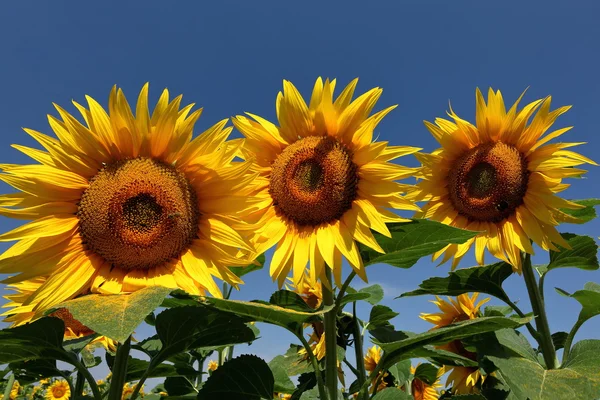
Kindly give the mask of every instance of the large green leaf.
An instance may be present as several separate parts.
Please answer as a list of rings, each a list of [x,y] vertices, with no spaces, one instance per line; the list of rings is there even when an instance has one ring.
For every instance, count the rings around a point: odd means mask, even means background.
[[[152,311],[159,306],[172,289],[156,286],[145,288],[130,294],[106,295],[92,294],[68,301],[57,306],[67,308],[76,319],[86,326],[98,333],[123,343]]]
[[[372,341],[378,344],[384,351],[384,355],[380,363],[382,368],[385,369],[398,362],[411,356],[411,352],[426,345],[447,343],[451,341],[506,328],[516,328],[526,323],[530,319],[523,319],[500,317],[484,317],[471,320],[458,322],[438,329],[415,335],[403,334],[403,332],[396,332],[387,336],[394,341],[381,341],[384,337],[380,335]]]
[[[213,298],[208,298],[207,301],[217,309],[225,311],[249,318],[254,321],[264,322],[284,327],[296,333],[301,327],[303,323],[311,321],[327,312],[330,308],[323,309],[319,311],[298,311],[291,308],[287,308],[272,304],[257,301],[251,302]]]
[[[386,263],[393,266],[403,268],[409,268],[413,265],[422,257],[432,254],[450,244],[458,244],[463,243],[477,235],[477,232],[462,230],[438,222],[422,219],[417,219],[410,222],[388,224],[392,237],[387,237],[378,233],[374,234],[377,241],[386,253],[381,254],[364,245],[359,245],[362,258],[366,266],[378,263]]]
[[[595,240],[588,236],[582,236],[569,233],[562,233],[563,238],[569,243],[571,249],[560,248],[560,251],[550,251],[550,262],[547,267],[547,270],[557,269],[555,268],[573,267],[588,270],[596,270],[600,268],[597,256],[598,246]]]
[[[297,345],[291,345],[284,355],[279,355],[273,358],[269,363],[270,366],[275,366],[283,368],[288,376],[294,376],[306,373],[312,371],[310,363],[297,353],[304,347]]]
[[[543,400],[551,399],[556,400],[585,400],[596,399],[600,397],[600,340],[584,340],[577,343],[573,348],[568,359],[560,369],[545,370],[538,362],[524,358],[514,357],[486,356],[500,371],[502,376],[517,399]]]
[[[479,267],[474,267],[457,270],[449,273],[447,277],[433,277],[424,281],[419,285],[419,289],[409,292],[403,293],[400,297],[430,294],[457,296],[464,293],[475,292],[490,294],[504,301],[509,299],[502,287],[502,283],[513,274],[511,265],[503,262],[493,264]]]
[[[384,325],[390,325],[389,321],[400,314],[396,312],[390,308],[386,306],[380,305],[375,305],[371,310],[368,323],[367,325],[367,329],[371,330]]]
[[[197,391],[194,386],[187,378],[179,376],[180,377],[167,377],[164,382],[164,387],[170,397],[175,396],[182,396],[187,395],[191,393],[195,394]],[[143,398],[146,400],[146,397]]]
[[[45,317],[34,322],[17,327],[4,329],[0,331],[0,364],[14,363],[15,362],[44,359],[49,360],[57,360],[71,363],[75,357],[73,353],[68,352],[63,349],[64,324],[62,320],[52,317]]]
[[[582,223],[588,222],[597,217],[596,212],[594,207],[600,204],[600,199],[593,199],[569,200],[586,207],[585,208],[576,210],[570,209],[561,209],[561,211],[568,214],[581,220],[581,224]]]
[[[398,388],[386,388],[376,394],[372,399],[375,400],[411,400],[414,398],[409,395],[404,391]]]
[[[250,342],[255,339],[254,333],[246,325],[243,319],[229,313],[224,313],[206,306],[188,306],[171,308],[160,313],[156,319],[156,329],[158,336],[162,343],[162,348],[152,360],[154,364],[160,363],[173,355],[192,349],[203,347],[215,347]]]
[[[279,290],[271,295],[269,302],[271,304],[288,309],[308,313],[313,313],[315,310],[308,306],[301,296],[294,292],[287,290]]]
[[[205,383],[199,393],[198,399],[224,400],[243,400],[272,399],[274,391],[274,377],[268,365],[264,360],[252,355],[242,355],[225,363],[212,373],[210,377]]]
[[[288,375],[285,369],[281,366],[276,363],[269,363],[269,366],[272,372],[274,379],[274,390],[279,393],[284,393],[289,394],[293,393],[296,387]]]
[[[411,374],[411,368],[412,364],[410,359],[405,359],[395,364],[388,368],[389,373],[391,373],[395,379],[395,385],[399,387],[404,385],[409,381]]]
[[[147,377],[150,378],[165,377],[188,376],[193,376],[199,374],[192,366],[181,363],[177,363],[176,365],[163,363],[152,367]],[[134,358],[129,356],[127,364],[127,370],[125,382],[129,382],[139,380],[150,365],[150,362]],[[107,365],[112,369],[115,357],[107,352],[106,357]]]
[[[557,288],[557,292],[563,295],[571,297],[577,300],[582,306],[578,319],[578,323],[580,324],[593,317],[600,314],[600,285],[593,282],[589,282],[584,285],[584,290],[579,290],[571,294],[561,289]]]
[[[381,286],[377,284],[364,287],[359,290],[358,291],[351,287],[348,287],[346,293],[341,302],[341,306],[351,302],[362,300],[366,301],[372,305],[375,305],[381,301],[384,297],[384,292]]]

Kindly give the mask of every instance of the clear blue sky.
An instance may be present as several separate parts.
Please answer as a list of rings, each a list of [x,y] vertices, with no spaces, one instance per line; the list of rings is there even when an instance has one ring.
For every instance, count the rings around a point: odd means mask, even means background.
[[[566,141],[589,142],[580,152],[599,161],[600,139],[598,131],[600,52],[599,2],[595,1],[562,2],[554,1],[521,2],[513,0],[492,6],[489,2],[406,1],[280,2],[217,1],[209,2],[95,2],[8,2],[0,4],[0,163],[28,163],[25,157],[9,146],[14,143],[34,144],[20,127],[27,127],[49,133],[45,115],[54,112],[51,101],[72,109],[71,99],[82,101],[87,93],[105,105],[112,85],[122,86],[131,102],[145,82],[151,82],[151,96],[155,102],[163,86],[206,109],[197,126],[198,132],[226,117],[248,111],[275,120],[275,98],[284,78],[292,81],[308,97],[316,76],[337,77],[340,86],[359,76],[359,92],[378,85],[384,89],[378,108],[400,104],[380,125],[379,136],[395,145],[419,146],[431,152],[437,145],[421,122],[443,116],[451,99],[454,110],[464,118],[474,120],[474,88],[501,88],[507,103],[514,101],[526,87],[530,87],[525,100],[530,101],[551,94],[556,107],[572,103],[573,107],[557,124],[576,127],[564,137]],[[395,321],[398,328],[416,331],[428,330],[431,326],[418,318],[419,312],[435,310],[427,297],[393,300],[397,294],[413,289],[429,275],[445,276],[449,266],[436,267],[424,259],[408,271],[380,265],[368,268],[371,283],[380,283],[386,290],[385,304],[401,313]],[[568,269],[553,271],[548,278],[546,297],[552,331],[569,330],[580,308],[576,301],[558,296],[552,289],[555,285],[572,292],[588,281],[600,282],[600,273]],[[285,351],[291,335],[262,326],[262,339],[247,349],[267,359]],[[267,299],[276,288],[265,270],[249,275],[242,290],[233,294],[236,299]],[[600,168],[592,168],[586,180],[576,180],[565,195],[570,198],[599,197]],[[506,284],[511,296],[529,310],[523,279],[514,275]],[[600,220],[581,226],[562,226],[563,231],[598,236]],[[600,317],[586,323],[576,339],[598,337],[600,322]],[[0,218],[0,232],[18,225],[18,221]],[[467,267],[474,263],[473,257],[466,257],[460,266]],[[143,338],[149,331],[141,328],[137,337]],[[11,191],[6,185],[0,185],[0,193]]]

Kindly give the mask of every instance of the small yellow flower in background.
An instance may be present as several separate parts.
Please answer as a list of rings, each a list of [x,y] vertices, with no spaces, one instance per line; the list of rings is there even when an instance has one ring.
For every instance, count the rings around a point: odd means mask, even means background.
[[[374,88],[352,101],[357,80],[353,80],[334,101],[333,94],[336,82],[318,78],[308,105],[293,84],[284,80],[283,91],[278,94],[276,108],[279,126],[253,114],[248,114],[252,119],[237,115],[232,121],[237,129],[246,137],[243,150],[246,158],[254,160],[253,171],[260,175],[250,183],[254,189],[253,198],[262,201],[254,205],[260,209],[251,216],[250,222],[254,222],[252,243],[256,246],[256,252],[261,253],[275,245],[276,249],[270,264],[270,275],[282,286],[288,274],[292,271],[294,284],[299,287],[308,263],[311,279],[325,281],[325,265],[332,269],[336,284],[341,285],[342,259],[346,258],[354,271],[366,282],[367,276],[358,250],[357,241],[383,253],[369,229],[391,237],[385,222],[406,221],[388,209],[419,210],[416,206],[401,195],[409,188],[395,181],[413,176],[417,170],[388,162],[399,157],[414,153],[420,149],[410,147],[388,146],[386,142],[373,142],[374,131],[378,124],[395,106],[370,114],[382,92],[381,88]]]
[[[121,400],[128,400],[135,389],[136,383],[126,383],[123,387],[122,395]],[[143,384],[139,392],[139,397],[144,397]]]
[[[441,376],[445,373],[445,368],[439,368],[436,381],[429,385],[417,378],[413,379],[411,386],[411,393],[414,399],[415,400],[438,400],[439,396],[438,389],[440,389],[444,386],[440,383]],[[411,373],[414,374],[417,368],[411,366]]]
[[[486,379],[481,374],[478,368],[472,367],[459,367],[457,366],[452,368],[446,382],[446,386],[452,386],[452,394],[462,394],[477,393],[478,391],[476,386],[480,381],[481,383]]]
[[[315,329],[311,335],[308,341],[315,357],[320,361],[325,357],[326,353],[325,339],[325,335],[322,328],[318,329]],[[302,355],[306,359],[308,359],[308,355],[306,349],[303,348],[298,351],[298,354]]]
[[[366,355],[364,356],[364,360],[365,368],[368,372],[372,372],[376,367],[380,360],[383,353],[382,349],[379,346],[375,345],[368,349]]]
[[[569,106],[550,111],[551,96],[532,102],[517,112],[520,97],[507,113],[500,91],[495,92],[489,88],[487,105],[480,91],[476,90],[476,126],[464,120],[450,110],[449,114],[453,121],[437,118],[435,124],[424,122],[442,148],[430,154],[416,154],[423,166],[417,190],[408,197],[417,200],[428,200],[419,216],[457,227],[483,233],[463,244],[451,244],[433,255],[435,259],[444,254],[442,263],[454,258],[452,268],[456,267],[463,256],[474,245],[477,262],[483,266],[485,248],[494,256],[511,264],[516,272],[521,272],[521,252],[533,254],[530,239],[545,250],[569,246],[554,227],[563,222],[576,222],[575,218],[563,213],[560,209],[578,209],[582,206],[556,196],[570,185],[562,183],[562,178],[577,177],[587,172],[576,167],[586,163],[596,165],[594,161],[567,149],[582,143],[547,143],[568,131],[571,127],[559,129],[546,134],[557,118],[568,110]]]
[[[110,94],[107,113],[93,98],[86,96],[88,108],[75,103],[84,120],[83,124],[56,104],[60,118],[47,117],[57,139],[30,129],[26,130],[45,150],[13,145],[38,163],[28,165],[1,164],[0,180],[16,188],[17,192],[0,196],[0,216],[34,220],[0,236],[0,241],[18,241],[0,256],[0,274],[18,274],[2,281],[11,284],[45,276],[47,281],[24,301],[26,312],[34,312],[36,319],[46,310],[66,300],[88,293],[128,293],[153,285],[184,289],[189,294],[223,296],[214,278],[221,279],[236,287],[242,282],[227,266],[247,265],[249,261],[238,258],[240,250],[247,252],[254,250],[236,231],[240,224],[238,214],[247,211],[253,201],[246,189],[253,176],[244,173],[251,165],[244,163],[231,163],[243,141],[225,142],[233,128],[225,128],[227,119],[219,122],[192,140],[193,127],[203,110],[192,111],[193,104],[180,108],[182,96],[169,100],[169,91],[163,91],[151,115],[148,104],[148,85],[144,85],[139,95],[134,115],[122,91],[114,87]]]
[[[69,400],[71,393],[70,388],[68,382],[64,380],[56,380],[47,388],[45,397],[49,400]]]
[[[314,309],[318,309],[321,305],[323,300],[322,285],[318,280],[312,279],[310,273],[305,273],[299,285],[294,285],[293,281],[290,277],[286,278],[292,282],[288,286],[288,290],[294,291],[300,295],[308,306]]]
[[[216,361],[212,360],[211,359],[208,363],[207,367],[207,371],[215,371],[218,367],[218,363]]]
[[[48,378],[44,378],[46,379],[43,379],[39,381],[40,385],[47,385],[51,382],[50,381]]]
[[[474,293],[472,297],[471,297],[467,293],[457,296],[455,300],[447,296],[448,302],[436,295],[436,299],[432,303],[436,304],[441,311],[440,313],[421,313],[419,317],[435,325],[433,329],[443,327],[453,323],[477,318],[480,313],[480,307],[484,304],[488,302],[491,298],[486,298],[476,303],[479,293]]]

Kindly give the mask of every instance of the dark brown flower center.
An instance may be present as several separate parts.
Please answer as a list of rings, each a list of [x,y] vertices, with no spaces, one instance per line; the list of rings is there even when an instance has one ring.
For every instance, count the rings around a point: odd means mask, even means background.
[[[59,308],[59,309],[50,314],[50,316],[60,318],[64,323],[65,327],[65,331],[70,328],[73,333],[77,335],[86,336],[90,335],[95,332],[74,318],[72,314],[65,308]]]
[[[273,162],[269,190],[274,202],[276,210],[300,226],[315,226],[339,219],[351,206],[357,194],[358,174],[357,168],[348,149],[334,138],[327,137],[306,137],[288,146]]]
[[[448,177],[450,198],[453,205],[462,215],[472,220],[494,222],[498,222],[510,216],[522,202],[527,190],[528,177],[527,162],[521,153],[515,147],[498,142],[482,144],[472,149],[454,162]]]
[[[168,165],[148,158],[140,158],[118,161],[104,167],[91,181],[81,199],[78,212],[80,233],[86,246],[114,266],[129,270],[146,270],[163,264],[173,258],[180,256],[196,236],[199,216],[196,193],[183,173]]]

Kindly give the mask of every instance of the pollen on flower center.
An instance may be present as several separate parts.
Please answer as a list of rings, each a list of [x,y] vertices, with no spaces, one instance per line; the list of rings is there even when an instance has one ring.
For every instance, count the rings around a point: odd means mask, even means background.
[[[352,161],[352,157],[348,149],[342,144],[332,137],[315,137],[302,138],[286,148],[277,158],[272,165],[269,190],[274,202],[276,210],[300,226],[314,226],[339,219],[351,206],[357,194],[358,175],[356,166]]]
[[[482,144],[472,149],[454,162],[450,170],[448,182],[451,201],[456,209],[464,216],[472,220],[494,222],[500,221],[511,215],[517,207],[523,203],[523,198],[527,190],[528,177],[527,162],[521,153],[515,148],[500,142]]]
[[[85,246],[99,255],[114,266],[129,270],[145,270],[164,264],[182,253],[196,236],[199,214],[196,194],[185,175],[171,166],[149,158],[141,157],[134,159],[118,161],[105,166],[91,181],[81,199],[78,212],[80,232]]]

